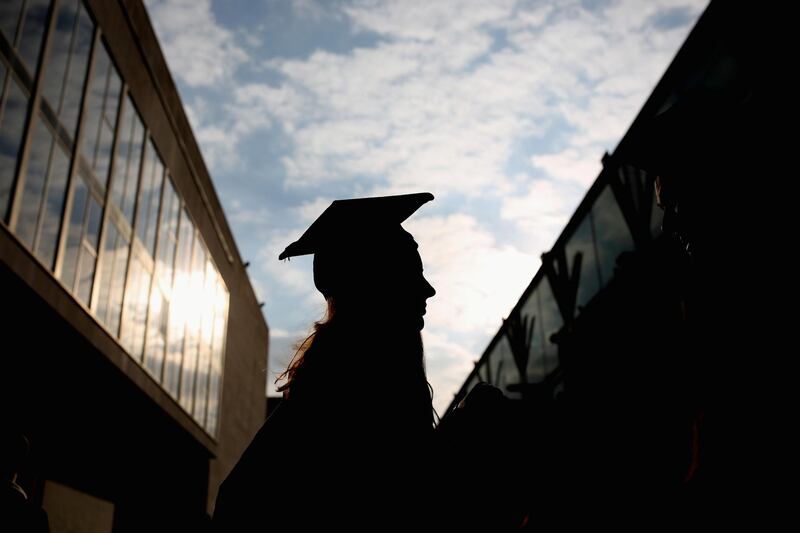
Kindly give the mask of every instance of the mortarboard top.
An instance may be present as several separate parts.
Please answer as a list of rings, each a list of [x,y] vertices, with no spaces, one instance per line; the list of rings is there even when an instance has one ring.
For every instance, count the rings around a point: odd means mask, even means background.
[[[382,233],[397,227],[421,206],[434,198],[430,192],[400,195],[340,200],[334,201],[312,224],[298,240],[288,246],[279,256],[279,260],[291,257],[316,253],[324,249],[356,245],[380,238]]]

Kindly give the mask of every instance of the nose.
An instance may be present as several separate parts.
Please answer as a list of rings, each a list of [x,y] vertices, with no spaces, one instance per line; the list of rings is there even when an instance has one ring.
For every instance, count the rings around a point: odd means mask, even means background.
[[[432,297],[436,294],[436,290],[433,287],[428,281],[428,280],[423,277],[422,279],[423,283],[423,288],[426,300],[427,299]]]

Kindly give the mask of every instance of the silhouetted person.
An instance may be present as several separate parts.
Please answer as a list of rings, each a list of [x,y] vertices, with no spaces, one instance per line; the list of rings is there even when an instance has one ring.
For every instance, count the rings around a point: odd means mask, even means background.
[[[43,509],[33,506],[23,488],[15,482],[29,452],[29,444],[23,433],[7,430],[0,430],[0,479],[2,483],[2,492],[0,496],[0,530],[18,533],[49,533],[49,527],[47,515]]]
[[[426,379],[421,336],[427,300],[436,293],[425,278],[416,242],[399,224],[434,196],[424,193],[418,194],[335,201],[309,228],[300,239],[286,248],[279,259],[314,253],[314,283],[327,300],[327,314],[301,346],[283,377],[284,400],[267,420],[220,489],[213,521],[218,531],[246,531],[264,529],[385,529],[406,525],[421,528],[435,505],[431,446],[434,424],[431,391]]]
[[[770,409],[761,406],[764,383],[769,383],[772,351],[766,348],[771,338],[759,324],[766,321],[774,294],[768,286],[771,280],[757,275],[756,263],[769,264],[762,252],[771,232],[763,227],[764,206],[758,193],[771,156],[768,143],[772,131],[763,127],[763,95],[753,81],[753,86],[743,86],[740,91],[723,94],[704,88],[680,95],[674,105],[655,119],[645,135],[640,165],[656,176],[656,188],[659,205],[664,209],[663,232],[678,245],[672,263],[685,265],[682,272],[675,271],[682,284],[683,302],[687,339],[681,356],[691,362],[686,399],[691,402],[691,459],[683,477],[694,509],[704,513],[718,501],[748,501],[767,486],[762,481],[770,475],[767,465],[776,451],[769,423]]]

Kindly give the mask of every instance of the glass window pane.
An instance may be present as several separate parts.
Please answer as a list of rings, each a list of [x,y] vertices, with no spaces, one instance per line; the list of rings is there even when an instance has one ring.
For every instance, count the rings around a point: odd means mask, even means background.
[[[157,268],[160,273],[159,277],[166,281],[165,287],[172,286],[173,266],[177,239],[178,219],[180,212],[180,200],[175,191],[170,180],[165,178],[165,186],[163,202],[164,206],[159,231],[159,247],[157,263]]]
[[[542,362],[545,373],[552,372],[558,365],[558,348],[556,344],[552,342],[552,336],[560,330],[563,325],[563,319],[553,294],[549,281],[545,277],[537,288],[540,300],[540,319],[542,330],[543,352]]]
[[[6,92],[3,96],[3,100],[0,104],[0,217],[5,219],[11,198],[11,190],[14,180],[27,112],[28,98],[11,75],[8,76]],[[0,74],[0,79],[4,78]]]
[[[581,253],[581,262],[575,314],[580,314],[580,307],[585,305],[600,290],[600,280],[592,233],[592,220],[589,214],[583,220],[565,245],[565,249],[569,271],[572,276],[575,265],[576,254]]]
[[[198,235],[195,239],[189,289],[186,300],[188,320],[183,362],[181,369],[180,404],[190,413],[192,413],[194,392],[196,384],[196,371],[199,354],[201,321],[204,311],[203,293],[205,284],[206,253]]]
[[[119,207],[129,224],[133,225],[133,217],[136,189],[140,166],[144,129],[141,121],[129,95],[126,102],[121,125],[119,146],[115,166],[115,172],[112,189],[112,202]]]
[[[105,43],[97,49],[95,56],[95,63],[91,85],[87,94],[86,116],[81,151],[103,187],[107,185],[114,131],[121,90],[121,81],[114,66],[109,57]]]
[[[152,284],[152,288],[148,314],[148,319],[144,365],[159,382],[160,380],[164,360],[167,336],[169,309],[169,302],[165,297],[160,287],[156,284]]]
[[[546,376],[544,365],[544,348],[542,330],[539,296],[539,291],[537,286],[528,298],[522,307],[521,311],[524,327],[526,331],[522,333],[528,346],[528,356],[525,364],[527,380],[530,383],[537,383],[542,381]]]
[[[22,196],[22,202],[16,230],[17,235],[29,248],[33,248],[37,225],[45,186],[49,160],[54,141],[50,131],[41,120],[37,120],[33,126],[34,130],[28,163],[26,180]]]
[[[617,258],[623,252],[633,250],[633,240],[628,226],[609,186],[606,186],[603,191],[598,197],[592,209],[592,214],[595,225],[595,231],[599,261],[602,278],[604,284],[608,283],[613,277]]]
[[[654,238],[660,236],[662,232],[663,211],[662,208],[657,205],[657,200],[654,189],[652,199],[651,217],[650,226],[651,234]]]
[[[135,359],[141,361],[143,353],[145,329],[147,314],[147,308],[151,277],[146,268],[138,258],[134,256],[130,262],[130,273],[125,295],[125,319],[122,327],[121,342]]]
[[[186,211],[182,209],[180,221],[178,246],[177,250],[170,313],[167,357],[165,371],[164,386],[174,397],[178,398],[178,385],[184,349],[184,340],[186,336],[186,328],[191,310],[192,303],[190,291],[191,267],[191,258],[194,235],[194,229]]]
[[[204,423],[206,412],[209,374],[213,335],[217,277],[216,271],[211,261],[207,259],[202,301],[202,311],[200,330],[200,338],[195,395],[193,416],[199,423]]]
[[[62,123],[68,132],[74,137],[77,126],[82,94],[86,77],[86,71],[93,38],[94,26],[88,14],[79,1],[81,7],[72,45],[72,54],[66,79],[62,103],[59,115]]]
[[[164,168],[151,140],[147,144],[145,156],[145,165],[142,176],[140,195],[137,218],[137,234],[149,253],[153,256],[154,250],[158,215],[158,211]]]
[[[75,182],[71,212],[68,218],[68,225],[66,242],[64,256],[61,269],[60,279],[71,291],[75,292],[77,265],[82,243],[83,231],[85,224],[88,190],[83,180],[79,178]]]
[[[510,390],[510,386],[519,385],[522,381],[520,374],[513,357],[508,337],[504,334],[495,345],[493,351],[490,355],[490,364],[493,368],[492,374],[493,384],[502,390],[504,394],[513,399],[519,399],[521,396],[518,390]]]
[[[23,18],[23,23],[17,48],[19,56],[31,75],[35,75],[41,48],[43,35],[46,27],[49,8],[50,0],[28,0],[26,3],[26,8]]]
[[[205,426],[211,435],[216,435],[218,419],[222,372],[228,308],[228,293],[221,278],[217,275],[217,286],[215,303],[213,339],[211,361],[207,413]]]
[[[59,143],[55,143],[45,194],[45,200],[41,217],[41,226],[36,245],[35,252],[42,262],[52,270],[54,266],[55,255],[61,223],[62,213],[66,192],[66,188],[70,164],[70,159]]]
[[[15,38],[19,21],[23,0],[3,0],[0,4],[0,29],[9,44],[13,45]]]
[[[100,226],[102,215],[102,209],[99,202],[92,198],[91,197],[89,207],[89,213],[87,222],[86,241],[90,248],[96,252],[98,244]]]
[[[129,249],[129,243],[114,222],[109,219],[107,233],[101,263],[101,281],[99,289],[97,309],[97,315],[115,336],[119,336],[119,328],[127,260]]]
[[[77,295],[80,301],[88,306],[90,302],[92,288],[96,265],[96,253],[90,250],[84,245],[81,252],[81,256],[79,264],[78,288]]]

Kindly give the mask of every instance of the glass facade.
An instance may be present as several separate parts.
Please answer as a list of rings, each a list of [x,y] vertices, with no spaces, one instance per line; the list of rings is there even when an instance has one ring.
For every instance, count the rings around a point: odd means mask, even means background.
[[[0,213],[5,228],[11,232],[157,382],[213,437],[217,431],[229,293],[203,239],[184,204],[136,103],[86,5],[80,0],[6,0],[0,3]]]
[[[488,382],[500,388],[509,398],[519,398],[521,390],[544,382],[560,368],[558,345],[554,336],[564,327],[565,321],[558,303],[557,294],[547,276],[541,272],[533,279],[538,280],[524,296],[478,363],[455,399],[456,404],[480,381]],[[573,221],[571,234],[562,236],[563,244],[557,245],[563,250],[570,276],[576,276],[575,308],[568,321],[577,316],[614,277],[617,260],[620,255],[635,248],[633,235],[610,185],[606,184],[597,190],[588,208],[580,210]],[[655,195],[643,195],[645,181],[653,179],[637,169],[627,168],[628,174],[635,174],[640,186],[628,189],[634,207],[644,202],[652,204],[652,211],[646,223],[652,239],[660,235],[661,210],[655,206]],[[553,393],[558,390],[558,383],[551,382]]]

